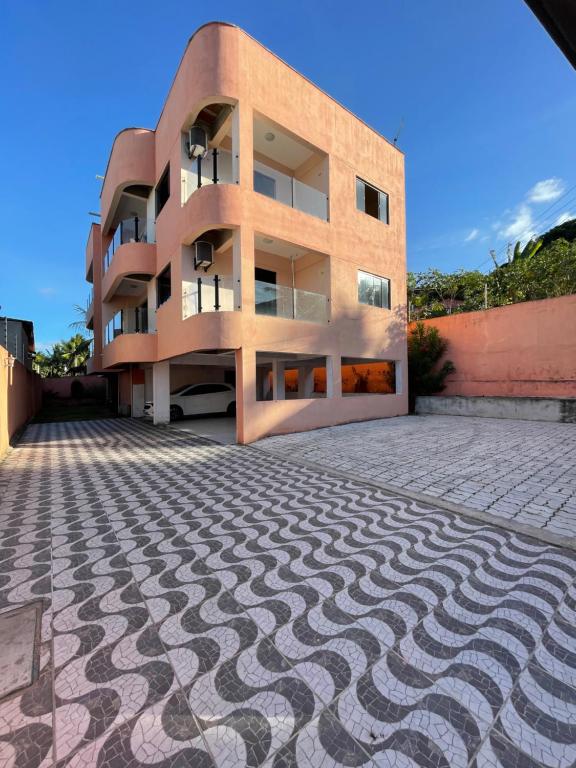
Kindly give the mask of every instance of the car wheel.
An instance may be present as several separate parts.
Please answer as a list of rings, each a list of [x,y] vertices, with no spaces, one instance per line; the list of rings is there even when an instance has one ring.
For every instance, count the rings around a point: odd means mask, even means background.
[[[182,419],[184,414],[182,408],[176,405],[170,405],[170,421],[176,421]]]
[[[231,416],[235,416],[236,414],[236,402],[231,402],[228,406],[226,411],[227,415]]]

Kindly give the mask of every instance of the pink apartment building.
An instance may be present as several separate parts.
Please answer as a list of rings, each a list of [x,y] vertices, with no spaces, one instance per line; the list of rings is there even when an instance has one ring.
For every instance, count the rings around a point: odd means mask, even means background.
[[[250,442],[262,436],[406,413],[406,333],[405,196],[403,155],[394,146],[242,30],[226,23],[210,23],[200,28],[189,41],[155,129],[127,128],[115,137],[102,189],[100,223],[91,225],[86,258],[86,276],[94,286],[87,321],[95,336],[89,371],[117,378],[120,410],[135,417],[144,415],[145,402],[152,401],[154,423],[164,423],[181,415],[172,393],[179,390],[191,399],[221,393],[225,409],[236,418],[237,442]]]

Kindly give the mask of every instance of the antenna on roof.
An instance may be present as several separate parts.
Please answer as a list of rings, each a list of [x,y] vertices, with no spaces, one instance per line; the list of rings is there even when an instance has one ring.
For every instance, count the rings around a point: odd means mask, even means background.
[[[401,118],[399,126],[393,141],[394,146],[396,146],[401,132],[404,126],[404,118]]]

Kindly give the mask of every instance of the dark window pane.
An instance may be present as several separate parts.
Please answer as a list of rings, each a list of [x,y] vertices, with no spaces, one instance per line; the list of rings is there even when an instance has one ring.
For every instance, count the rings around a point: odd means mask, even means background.
[[[276,272],[274,271],[258,267],[255,267],[255,280],[261,282],[267,283],[275,285],[277,281],[276,276]]]
[[[385,223],[389,223],[389,199],[388,194],[356,177],[356,203],[357,209],[362,211],[371,216],[380,220]]]
[[[201,384],[196,386],[184,394],[189,395],[203,395],[224,392],[228,392],[229,388],[225,385],[221,384]]]
[[[379,218],[379,192],[374,188],[367,185],[365,187],[365,212],[369,215],[375,218]]]
[[[171,297],[171,270],[169,265],[157,278],[157,308]]]
[[[168,165],[156,187],[156,217],[160,213],[170,196],[170,166]]]
[[[254,171],[254,190],[271,198],[276,199],[276,183],[275,179],[258,171]]]

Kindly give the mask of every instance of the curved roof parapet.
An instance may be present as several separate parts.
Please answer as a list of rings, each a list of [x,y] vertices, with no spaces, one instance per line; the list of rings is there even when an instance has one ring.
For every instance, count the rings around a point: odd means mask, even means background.
[[[102,232],[106,235],[109,215],[114,203],[123,189],[127,186],[135,184],[155,185],[155,151],[154,130],[139,128],[126,128],[119,132],[114,140],[100,194],[101,202],[101,216]]]
[[[315,83],[311,79],[304,75],[270,49],[239,26],[233,23],[224,21],[209,21],[197,28],[193,34],[189,38],[173,78],[157,122],[156,130],[164,112],[166,104],[169,98],[177,75],[190,46],[195,37],[204,29],[213,26],[219,26],[237,29],[241,33],[272,55],[305,81],[309,83],[315,88],[336,104],[343,109],[389,144],[400,153],[405,154],[394,143],[336,99]]]

